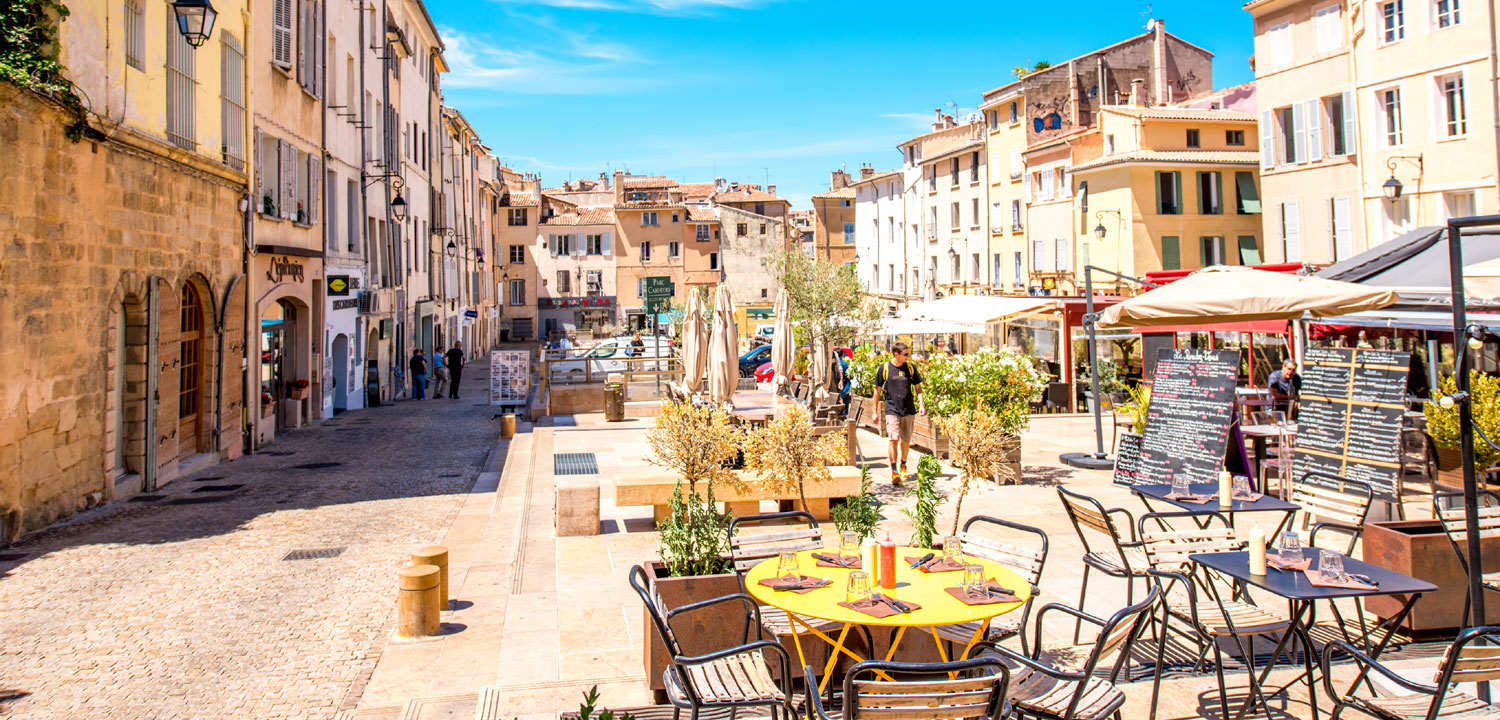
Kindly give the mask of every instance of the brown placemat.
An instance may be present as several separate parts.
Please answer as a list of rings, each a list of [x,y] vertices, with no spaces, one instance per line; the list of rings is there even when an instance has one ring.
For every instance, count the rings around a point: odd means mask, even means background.
[[[827,557],[841,557],[845,560],[847,564],[832,563],[826,562],[818,557],[814,557],[815,564],[819,567],[847,569],[854,570],[858,570],[862,569],[862,559],[857,556],[849,556],[827,555]]]
[[[800,574],[798,583],[788,583],[779,578],[766,578],[759,581],[760,585],[772,588],[773,590],[791,592],[802,594],[833,585],[832,581],[815,578]]]
[[[1378,587],[1347,577],[1339,580],[1329,581],[1322,579],[1320,571],[1308,569],[1303,571],[1304,575],[1312,585],[1320,587],[1343,588],[1361,590],[1374,590]]]
[[[945,588],[946,592],[960,601],[967,605],[984,605],[1021,602],[1021,598],[1017,597],[1006,588],[1002,587],[992,578],[988,584],[992,591],[1002,591],[1006,594],[1002,597],[991,594],[984,597],[978,598],[968,596],[962,587],[953,587]]]
[[[1181,495],[1177,493],[1170,493],[1164,497],[1169,500],[1194,504],[1206,504],[1216,499],[1216,496],[1212,495],[1203,496],[1197,495]]]
[[[1312,560],[1304,551],[1303,559],[1297,563],[1287,563],[1281,560],[1278,554],[1272,553],[1268,553],[1266,559],[1269,566],[1282,570],[1291,571],[1305,571],[1310,569]]]
[[[1236,500],[1253,503],[1265,497],[1264,493],[1253,492],[1246,494],[1233,495],[1231,500]]]
[[[883,602],[873,601],[858,601],[854,602],[844,601],[837,604],[841,606],[870,616],[879,619],[888,618],[902,613]],[[914,612],[922,608],[918,604],[908,601],[901,601]]]
[[[928,563],[916,569],[926,573],[938,573],[945,572],[960,571],[964,569],[964,564],[950,564],[947,559],[940,556],[936,556]],[[909,566],[919,560],[921,556],[911,556],[904,559]]]

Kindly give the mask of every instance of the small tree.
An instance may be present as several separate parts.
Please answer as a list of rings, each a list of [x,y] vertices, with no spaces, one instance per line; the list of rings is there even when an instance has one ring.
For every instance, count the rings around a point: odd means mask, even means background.
[[[745,444],[746,469],[757,474],[763,487],[773,493],[786,494],[795,489],[805,510],[808,506],[805,493],[805,482],[827,482],[832,478],[826,463],[843,461],[847,451],[844,438],[837,433],[818,434],[807,409],[800,405],[792,405],[773,422],[747,434]]]
[[[676,471],[688,485],[690,494],[697,493],[697,483],[703,482],[711,488],[714,483],[725,482],[735,489],[743,486],[735,471],[725,467],[725,462],[736,455],[742,434],[737,427],[730,424],[728,414],[720,408],[710,406],[696,407],[690,402],[664,400],[659,414],[647,437],[652,454],[647,458],[650,463]]]
[[[845,503],[832,507],[830,513],[833,524],[839,532],[853,531],[859,533],[861,539],[873,537],[880,521],[884,519],[871,488],[872,482],[868,464],[862,464],[861,469],[861,486],[859,494],[845,497]]]
[[[903,509],[903,513],[912,521],[914,530],[911,542],[914,547],[932,548],[937,533],[936,528],[937,507],[945,500],[936,490],[936,479],[941,470],[941,463],[932,455],[924,455],[918,462],[916,480],[906,494],[915,496],[915,503],[912,509]]]
[[[864,287],[851,268],[826,260],[812,258],[800,251],[783,251],[764,260],[769,271],[778,278],[788,294],[792,322],[797,326],[799,341],[812,345],[823,343],[828,346],[848,346],[863,327],[873,324],[880,315],[879,308],[867,298]]]
[[[1020,477],[1006,462],[1007,456],[1019,447],[1019,439],[1014,435],[1007,433],[994,415],[977,409],[970,409],[948,418],[940,418],[935,421],[941,432],[949,437],[952,451],[951,462],[960,472],[960,484],[955,502],[953,533],[957,534],[961,518],[961,505],[973,482],[997,476],[1006,484],[1019,483]]]

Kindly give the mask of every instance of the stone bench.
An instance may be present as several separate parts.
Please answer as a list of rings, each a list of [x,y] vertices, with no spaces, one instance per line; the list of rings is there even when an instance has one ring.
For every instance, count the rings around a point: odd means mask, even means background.
[[[617,506],[653,506],[653,520],[659,522],[667,516],[669,503],[679,479],[675,473],[665,470],[654,471],[620,476],[614,479]],[[809,512],[819,520],[829,520],[830,500],[859,494],[860,490],[860,470],[855,466],[840,465],[828,467],[832,477],[828,482],[807,482],[805,490]],[[754,473],[743,472],[739,475],[747,484],[746,492],[739,492],[723,484],[715,486],[715,499],[725,503],[727,511],[735,516],[758,515],[760,503],[765,500],[792,501],[796,505],[800,500],[795,490],[788,494],[774,494],[761,488]]]

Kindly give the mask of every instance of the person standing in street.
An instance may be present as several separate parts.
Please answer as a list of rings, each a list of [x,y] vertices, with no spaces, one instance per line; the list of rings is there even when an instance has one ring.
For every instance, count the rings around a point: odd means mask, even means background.
[[[643,354],[644,343],[638,330],[633,335],[630,344],[630,357],[639,357]]]
[[[425,390],[427,375],[427,361],[421,348],[416,348],[409,362],[410,373],[412,378],[412,397],[416,400],[425,399]]]
[[[915,420],[921,405],[922,377],[916,366],[909,361],[910,349],[903,343],[896,343],[892,349],[892,361],[883,364],[877,371],[874,379],[876,403],[884,399],[884,418],[886,433],[889,439],[889,458],[892,474],[892,484],[899,487],[907,473],[906,461],[914,429]]]
[[[441,399],[450,379],[443,352],[436,352],[433,357],[433,397]]]
[[[465,357],[461,341],[454,341],[452,348],[448,350],[445,357],[449,378],[449,399],[459,399],[458,391],[465,362]]]

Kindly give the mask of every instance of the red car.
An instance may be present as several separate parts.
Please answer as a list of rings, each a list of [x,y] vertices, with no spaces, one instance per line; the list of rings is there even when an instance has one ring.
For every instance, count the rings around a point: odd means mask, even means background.
[[[764,383],[772,382],[775,376],[775,372],[771,363],[767,362],[756,369],[754,376],[757,382]],[[852,359],[852,350],[847,347],[838,347],[833,349],[840,353],[847,359]],[[810,352],[810,348],[804,347],[799,349],[798,354],[799,361],[803,355]]]

